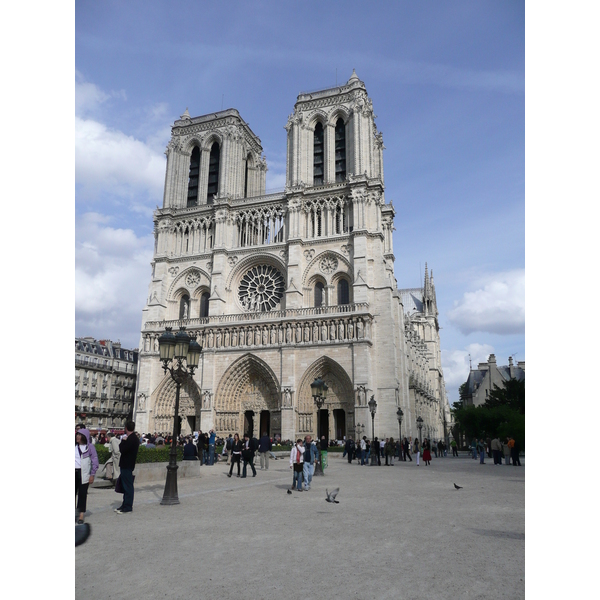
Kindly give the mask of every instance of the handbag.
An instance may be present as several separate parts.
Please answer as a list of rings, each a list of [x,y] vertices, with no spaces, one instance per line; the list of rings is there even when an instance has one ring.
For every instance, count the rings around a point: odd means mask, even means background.
[[[296,472],[302,472],[303,470],[303,463],[299,463],[295,462],[296,463],[293,463],[295,473]]]
[[[124,491],[122,483],[121,476],[120,474],[117,480],[116,479],[114,491],[117,493],[122,493],[123,495]],[[134,481],[136,476],[132,476],[132,484]]]

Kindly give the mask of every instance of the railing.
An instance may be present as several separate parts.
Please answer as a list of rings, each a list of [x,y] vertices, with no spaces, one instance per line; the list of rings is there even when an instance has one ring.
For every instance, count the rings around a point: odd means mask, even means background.
[[[178,328],[184,326],[189,328],[207,325],[230,324],[245,324],[260,321],[280,321],[288,319],[302,319],[308,317],[313,317],[337,315],[346,315],[356,313],[368,313],[369,303],[356,303],[352,304],[281,310],[282,311],[253,312],[213,316],[202,318],[155,321],[148,321],[145,325],[145,330],[162,329],[166,327]]]

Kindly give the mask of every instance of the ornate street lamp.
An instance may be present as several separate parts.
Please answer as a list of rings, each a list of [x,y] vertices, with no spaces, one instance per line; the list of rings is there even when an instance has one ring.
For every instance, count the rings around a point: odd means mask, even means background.
[[[371,455],[371,461],[370,466],[377,466],[378,463],[377,458],[379,452],[379,448],[375,448],[374,423],[375,416],[377,408],[377,404],[373,394],[368,404],[372,419],[372,432]]]
[[[311,393],[318,410],[317,415],[317,428],[318,447],[320,447],[321,442],[320,419],[320,411],[326,399],[328,387],[322,379],[318,377],[313,382],[311,385]],[[322,467],[322,456],[320,456],[315,466],[314,476],[325,476]],[[327,449],[321,448],[321,452],[326,451]]]
[[[402,443],[401,425],[403,417],[403,412],[401,408],[399,407],[396,413],[397,418],[399,425],[399,435],[400,443]]]
[[[177,484],[177,441],[179,434],[179,409],[180,389],[183,382],[189,377],[193,377],[194,371],[198,366],[202,347],[185,332],[185,327],[181,327],[179,332],[174,336],[171,328],[167,327],[164,334],[158,339],[160,358],[164,372],[169,372],[176,385],[176,393],[173,435],[169,457],[169,463],[167,467],[167,475],[163,497],[161,501],[161,505],[170,505],[179,504]]]
[[[422,444],[422,438],[421,440],[422,435],[421,435],[423,424],[423,420],[421,416],[420,415],[417,419],[417,426],[419,430],[419,444],[420,448]]]

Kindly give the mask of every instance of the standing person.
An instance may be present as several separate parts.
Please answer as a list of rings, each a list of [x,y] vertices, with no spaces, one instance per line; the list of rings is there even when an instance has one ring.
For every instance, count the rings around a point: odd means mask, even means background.
[[[478,439],[474,438],[471,443],[472,458],[475,459],[476,459],[478,454],[477,451],[477,440]]]
[[[366,450],[366,457],[365,464],[368,466],[370,464],[371,444],[370,440],[365,436]]]
[[[520,446],[517,440],[513,440],[513,446],[511,451],[511,455],[513,466],[521,466],[520,460],[519,457],[520,450]]]
[[[437,448],[438,446],[438,454],[440,457],[444,457],[445,455],[444,450],[445,452],[445,444],[441,439],[438,443]]]
[[[509,445],[509,438],[506,438],[506,440],[502,445],[502,450],[504,457],[505,461],[505,465],[510,465],[510,457],[511,449]]]
[[[431,459],[432,459],[430,449],[431,445],[430,441],[426,438],[423,442],[423,459],[426,465],[430,465]]]
[[[491,441],[491,447],[494,461],[494,465],[501,465],[501,445],[500,441],[497,436]]]
[[[233,469],[234,464],[237,464],[237,477],[240,477],[240,460],[242,455],[243,445],[239,437],[238,433],[235,433],[233,438],[231,454],[231,462],[228,477],[231,477]]]
[[[430,451],[434,451],[433,452],[437,459],[438,456],[437,447],[437,445],[434,439],[433,441],[428,440],[428,443],[430,447]]]
[[[231,460],[233,443],[234,439],[232,434],[230,433],[228,437],[225,445],[227,454],[227,465],[231,465]]]
[[[303,469],[303,480],[304,490],[306,491],[310,490],[312,479],[314,472],[317,449],[316,444],[312,444],[312,436],[306,435],[304,442]]]
[[[403,458],[404,462],[408,458],[411,463],[412,459],[410,451],[410,444],[407,438],[405,436],[403,443]]]
[[[385,466],[393,466],[393,454],[394,442],[393,438],[386,438],[384,449],[385,459]]]
[[[381,439],[379,446],[379,457],[380,459],[384,457],[385,448],[385,444],[387,439],[386,437],[386,440]],[[379,464],[381,464],[381,460],[379,460]]]
[[[119,464],[121,472],[121,480],[123,487],[123,501],[120,507],[114,510],[119,514],[131,512],[134,498],[134,488],[133,471],[135,467],[136,460],[139,447],[139,439],[135,432],[135,423],[132,421],[128,421],[125,426],[126,436],[120,443],[120,449],[121,455]]]
[[[113,485],[120,475],[119,461],[120,457],[119,441],[112,432],[108,432],[107,436],[108,438],[108,448],[110,452],[110,457],[107,461],[107,477],[112,481]],[[108,476],[109,472],[108,467],[110,463],[112,473]]]
[[[419,466],[420,462],[420,449],[419,442],[417,438],[415,438],[414,442],[413,451],[416,456],[416,465]]]
[[[208,458],[208,462],[209,466],[213,466],[215,458],[215,448],[216,434],[213,428],[209,431],[208,446],[209,455]]]
[[[452,439],[452,440],[450,443],[450,445],[452,449],[452,456],[454,457],[458,457],[457,443],[456,440]]]
[[[247,468],[248,463],[253,471],[253,477],[257,476],[256,475],[256,470],[254,466],[254,458],[255,450],[254,441],[250,439],[249,433],[244,434],[244,448],[242,452],[243,463],[243,467],[242,478],[246,478]]]
[[[378,466],[381,466],[380,445],[380,443],[377,436],[376,438],[375,436],[372,447],[372,452],[375,452],[377,458],[377,462]]]
[[[272,449],[272,443],[266,431],[265,431],[259,441],[258,449],[260,460],[260,469],[263,470],[263,469],[268,470],[269,466],[269,454]]]
[[[303,457],[305,450],[302,444],[302,440],[298,439],[296,443],[292,448],[290,455],[290,466],[293,470],[293,482],[291,490],[293,491],[296,484],[297,486],[297,491],[302,492],[303,464]]]
[[[368,464],[366,454],[367,456],[367,439],[364,435],[360,442],[361,450],[361,465],[363,465]]]
[[[485,448],[486,446],[488,458],[492,458],[492,454],[491,439],[490,437],[487,437],[485,441]]]
[[[348,438],[346,441],[345,450],[346,455],[347,453],[348,459],[348,463],[352,463],[353,449],[353,442],[352,438]]]
[[[484,460],[485,456],[485,444],[483,439],[480,439],[478,443],[477,444],[476,449],[479,454],[480,460],[480,464],[485,464]]]
[[[91,441],[91,436],[89,430],[85,428],[81,428],[76,432],[75,439],[75,484],[76,508],[79,512],[77,523],[83,524],[86,510],[88,486],[93,483],[95,474],[99,466],[98,456],[95,448]]]

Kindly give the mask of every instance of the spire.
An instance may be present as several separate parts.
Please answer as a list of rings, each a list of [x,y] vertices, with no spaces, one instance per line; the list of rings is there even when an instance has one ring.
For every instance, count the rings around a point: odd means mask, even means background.
[[[355,69],[354,68],[352,74],[348,82],[348,84],[355,82],[355,81],[358,82],[360,81],[355,71]]]
[[[187,106],[186,109],[184,113],[180,116],[180,119],[185,120],[190,120],[191,118]]]

